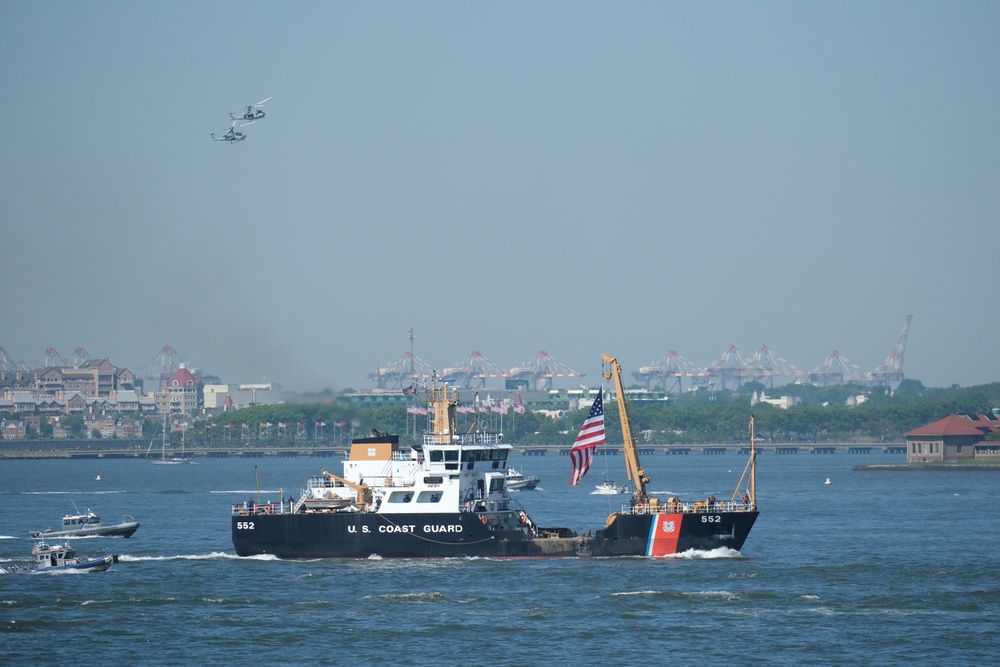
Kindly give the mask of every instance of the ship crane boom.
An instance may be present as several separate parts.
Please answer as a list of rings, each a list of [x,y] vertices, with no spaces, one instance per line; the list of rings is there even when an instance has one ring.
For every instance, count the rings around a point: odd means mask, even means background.
[[[366,507],[372,504],[373,496],[371,488],[366,485],[357,484],[345,478],[325,470],[321,471],[325,477],[335,483],[339,483],[352,489],[357,492],[356,502],[359,507]]]
[[[622,377],[622,369],[616,358],[606,354],[602,354],[602,359],[611,366],[612,371],[608,375],[608,380],[613,376],[617,397],[617,401],[621,423],[624,448],[628,478],[635,486],[635,505],[641,505],[649,504],[654,506],[658,504],[658,498],[649,499],[646,490],[646,486],[650,481],[643,468],[640,461],[630,422]]]

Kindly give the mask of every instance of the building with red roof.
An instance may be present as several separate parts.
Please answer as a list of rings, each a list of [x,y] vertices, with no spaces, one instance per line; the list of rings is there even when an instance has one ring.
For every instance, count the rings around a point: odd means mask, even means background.
[[[995,412],[988,414],[954,414],[906,433],[907,445],[907,462],[941,462],[992,459],[1000,460],[1000,440],[985,440],[991,434],[1000,433],[1000,419]]]
[[[191,414],[193,410],[201,410],[204,405],[204,386],[201,380],[187,369],[186,365],[182,363],[179,369],[165,382],[162,395],[165,402],[161,408],[161,412],[167,412],[173,414]]]

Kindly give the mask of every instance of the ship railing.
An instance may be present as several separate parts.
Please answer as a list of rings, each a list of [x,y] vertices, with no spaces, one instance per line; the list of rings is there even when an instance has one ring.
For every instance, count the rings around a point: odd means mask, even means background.
[[[500,441],[497,433],[471,433],[462,436],[461,444],[465,445],[470,444],[481,444],[490,445],[499,444]]]
[[[641,514],[656,514],[673,513],[682,514],[686,513],[699,514],[722,512],[737,512],[750,511],[753,507],[742,502],[722,501],[717,501],[711,504],[707,501],[664,503],[653,506],[646,504],[622,504],[622,513]]]
[[[287,514],[294,513],[294,507],[291,501],[282,501],[273,502],[269,501],[260,504],[250,501],[232,505],[232,516],[238,516],[266,515],[279,514]]]
[[[508,498],[499,499],[495,499],[480,497],[471,497],[461,504],[462,511],[481,513],[508,512],[511,508],[512,504],[512,500]]]
[[[322,476],[323,477],[310,477],[307,481],[307,488],[310,489],[345,488],[346,485],[339,481]]]
[[[457,434],[453,435],[424,434],[423,439],[423,445],[429,445],[454,444],[467,445],[499,445],[502,441],[498,433],[476,432],[462,435]]]
[[[383,478],[382,485],[384,487],[398,488],[401,487],[413,487],[416,482],[415,478],[411,476],[407,477],[395,477],[391,475],[388,475]]]

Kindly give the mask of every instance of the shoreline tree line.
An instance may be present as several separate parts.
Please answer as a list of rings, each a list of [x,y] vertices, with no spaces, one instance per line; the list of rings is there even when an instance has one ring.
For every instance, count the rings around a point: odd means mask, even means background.
[[[1000,382],[970,387],[926,388],[918,380],[904,380],[893,392],[884,387],[787,385],[771,389],[752,382],[734,390],[696,390],[662,401],[630,401],[629,408],[633,432],[640,443],[661,444],[747,443],[750,414],[755,415],[757,439],[763,442],[901,442],[906,432],[956,413],[990,414],[995,407],[1000,413]],[[213,447],[292,445],[303,440],[313,443],[348,444],[351,438],[369,436],[373,429],[399,435],[403,444],[419,442],[428,425],[426,416],[410,414],[403,404],[364,409],[344,398],[347,390],[335,401],[259,405],[208,417],[175,415],[187,425],[183,433],[173,429],[166,438],[174,446],[184,440],[188,446]],[[506,442],[524,445],[571,445],[588,411],[589,404],[554,418],[528,407],[523,414],[509,413],[502,417],[502,430]],[[617,403],[605,400],[606,439],[612,443],[622,441]],[[785,410],[763,402],[750,406],[752,395],[768,392],[792,397],[796,404]],[[82,416],[62,417],[62,426],[74,437],[87,437]],[[158,419],[144,419],[142,437],[150,440],[163,438]],[[501,424],[499,413],[480,414],[479,427],[498,431]],[[28,434],[27,440],[51,438],[52,426],[45,417],[39,433]],[[457,425],[460,434],[473,427],[472,416],[459,413]],[[859,397],[864,399],[850,408],[848,404]]]

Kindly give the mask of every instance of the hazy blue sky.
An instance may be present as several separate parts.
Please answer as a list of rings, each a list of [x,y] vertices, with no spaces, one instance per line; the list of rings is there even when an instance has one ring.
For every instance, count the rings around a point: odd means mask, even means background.
[[[5,2],[0,5],[2,236],[0,282],[5,292],[0,343],[14,360],[33,361],[52,346],[68,358],[77,347],[135,369],[168,344],[194,364],[231,382],[272,380],[297,389],[371,387],[368,373],[401,357],[413,327],[417,357],[440,369],[478,351],[501,367],[514,367],[543,350],[596,383],[603,351],[618,356],[627,373],[673,350],[705,367],[732,344],[749,357],[762,343],[804,370],[813,370],[834,350],[870,370],[889,354],[907,315],[913,314],[904,371],[931,386],[999,381],[996,246],[1000,208],[1000,2],[899,2],[367,2]],[[249,127],[243,144],[215,143],[208,134],[229,127],[228,112],[270,96],[264,120]]]

